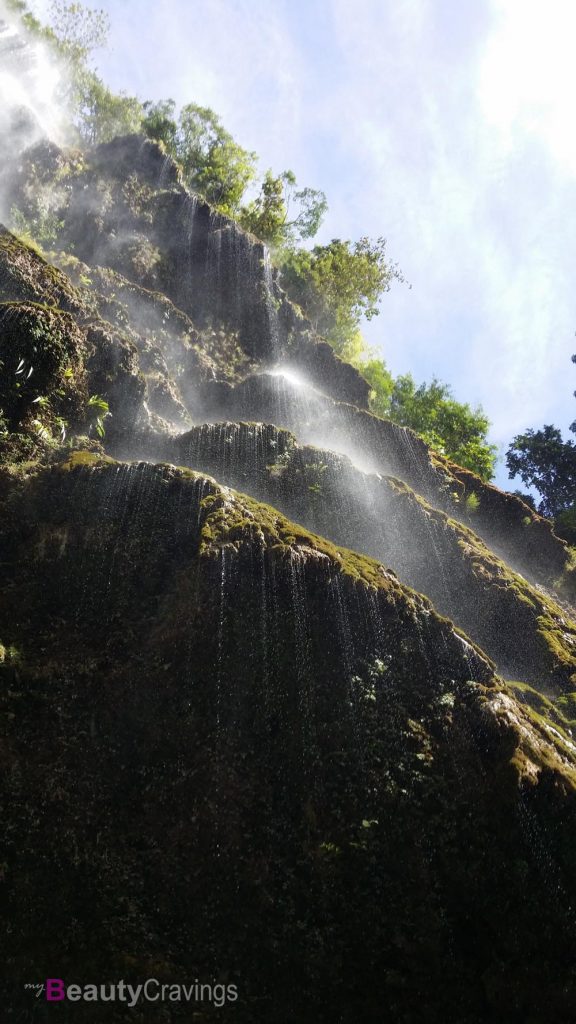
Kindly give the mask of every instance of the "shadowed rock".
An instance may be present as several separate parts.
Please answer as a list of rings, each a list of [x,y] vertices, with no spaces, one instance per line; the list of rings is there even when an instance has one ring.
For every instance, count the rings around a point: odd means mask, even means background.
[[[33,965],[39,976],[91,977],[159,977],[162,982],[223,976],[239,985],[240,1000],[219,1010],[220,1019],[247,1021],[381,1020],[382,1014],[439,1024],[459,1014],[480,1022],[512,1018],[519,1005],[561,1021],[574,995],[565,971],[573,956],[574,815],[573,772],[568,745],[497,682],[486,659],[378,563],[332,546],[272,510],[196,474],[168,467],[122,466],[80,452],[67,462],[13,483],[6,494],[0,539],[1,574],[10,581],[10,600],[3,606],[3,772],[5,897],[13,926],[2,953],[11,976],[24,981]],[[526,955],[525,936],[545,935],[547,957]]]

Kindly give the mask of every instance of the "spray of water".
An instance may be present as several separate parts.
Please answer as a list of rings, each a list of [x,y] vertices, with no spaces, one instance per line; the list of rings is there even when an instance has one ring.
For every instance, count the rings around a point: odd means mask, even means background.
[[[278,319],[277,299],[275,295],[274,282],[271,259],[269,251],[265,246],[264,252],[263,265],[264,289],[270,341],[270,350],[273,359],[278,358],[280,351],[280,331]]]
[[[4,148],[8,143],[11,148],[4,150],[14,155],[41,138],[48,138],[58,143],[64,142],[65,130],[58,102],[58,95],[62,85],[62,74],[44,46],[29,37],[22,26],[15,22],[14,17],[0,0],[0,135]]]

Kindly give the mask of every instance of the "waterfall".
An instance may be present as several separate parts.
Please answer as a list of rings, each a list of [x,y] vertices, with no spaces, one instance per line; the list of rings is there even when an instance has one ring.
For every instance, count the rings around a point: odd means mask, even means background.
[[[574,960],[574,705],[576,629],[564,607],[519,575],[483,542],[450,491],[458,477],[417,436],[366,411],[366,388],[285,299],[266,248],[185,189],[156,145],[131,135],[91,151],[89,172],[79,163],[65,178],[72,197],[62,213],[71,250],[61,258],[75,284],[9,232],[0,233],[0,455],[0,590],[3,594],[0,650],[2,757],[0,800],[6,819],[1,873],[11,918],[2,959],[31,981],[58,972],[74,980],[121,977],[237,981],[241,998],[219,1018],[251,1022],[496,1021],[530,1018],[572,1020],[566,970]],[[517,522],[517,504],[474,480],[489,516],[498,514],[521,548],[552,536],[537,518]],[[116,231],[151,249],[161,293],[143,286],[133,263],[105,265]],[[103,436],[86,436],[86,408],[94,395],[110,406]],[[212,1018],[212,1003],[159,1008],[160,1013]],[[28,52],[4,29],[0,41],[15,64]],[[47,428],[69,419],[66,443]],[[45,417],[48,437],[33,432],[39,416]]]
[[[263,278],[265,302],[268,322],[269,338],[269,346],[271,359],[275,362],[280,358],[280,335],[278,315],[278,299],[275,293],[274,280],[271,259],[268,248],[264,246],[263,267]]]
[[[32,143],[43,137],[57,141],[62,138],[63,126],[60,111],[62,102],[58,95],[62,85],[59,71],[49,58],[45,49],[38,43],[29,42],[10,22],[0,17],[0,138],[3,148],[12,153],[19,152]]]

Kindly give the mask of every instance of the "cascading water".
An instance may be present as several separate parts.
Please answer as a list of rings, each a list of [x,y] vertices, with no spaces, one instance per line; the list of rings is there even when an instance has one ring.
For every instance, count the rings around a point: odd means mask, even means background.
[[[270,253],[267,247],[264,247],[263,266],[263,281],[265,301],[268,321],[269,337],[269,347],[272,360],[275,361],[280,357],[280,335],[278,315],[278,300],[275,294],[274,280]]]
[[[220,321],[222,313],[223,276],[222,265],[222,236],[224,229],[223,218],[217,213],[210,211],[207,240],[207,251],[203,285],[202,285],[204,293],[210,295],[210,307],[212,316],[216,322]]]
[[[546,661],[546,648],[516,644],[514,631],[494,628],[491,592],[485,587],[485,576],[472,574],[461,552],[472,543],[468,535],[444,515],[427,506],[397,480],[368,472],[326,448],[300,447],[289,432],[259,423],[217,423],[203,425],[172,441],[163,451],[170,461],[191,466],[282,510],[286,515],[314,531],[346,547],[364,552],[396,571],[403,582],[430,596],[438,609],[453,620],[491,654],[508,676],[537,680],[542,671],[549,672],[552,664]],[[513,585],[507,590],[501,589],[501,600],[506,602],[508,620],[521,622],[524,607]],[[483,559],[481,542],[475,542],[474,557]],[[532,600],[541,601],[534,592]]]
[[[62,138],[63,126],[60,114],[62,101],[58,99],[61,80],[58,70],[39,44],[28,41],[12,22],[0,3],[0,141],[5,152],[18,153],[34,142],[43,137],[58,141]]]
[[[96,370],[109,395],[116,425],[128,392],[186,372],[220,399],[221,422],[203,422],[176,436],[165,422],[124,420],[124,437],[79,440],[76,452],[49,445],[41,461],[1,476],[0,498],[9,513],[0,529],[0,574],[11,599],[3,604],[0,663],[7,674],[1,708],[6,735],[3,807],[24,794],[26,812],[9,820],[6,883],[13,886],[14,925],[7,952],[26,967],[53,971],[56,962],[80,978],[89,945],[106,977],[128,966],[144,978],[152,966],[167,977],[220,977],[229,970],[245,985],[239,1021],[422,1020],[422,992],[434,1001],[430,1022],[451,1020],[452,1009],[472,1020],[516,1019],[529,999],[503,1004],[508,979],[524,960],[523,934],[533,940],[546,898],[546,859],[529,848],[557,812],[568,829],[569,751],[512,702],[485,657],[421,596],[402,586],[393,569],[480,640],[570,696],[571,678],[538,647],[545,607],[535,592],[523,593],[474,537],[384,470],[427,482],[425,450],[412,436],[334,398],[344,379],[333,359],[323,393],[313,339],[289,333],[287,309],[276,310],[277,284],[260,246],[175,186],[161,197],[180,217],[164,267],[187,315],[133,286],[155,314],[144,339],[125,306],[126,326],[140,347],[101,321],[100,337],[88,327],[97,307],[83,314],[78,379],[90,391]],[[572,930],[553,905],[546,923],[546,964],[562,960],[549,991],[556,992]],[[564,831],[549,862],[572,864],[573,834]],[[70,380],[68,364],[56,352],[53,393]],[[123,446],[148,462],[120,466],[110,458]],[[8,309],[6,351],[22,343]],[[162,334],[163,318],[180,322],[180,336]],[[537,825],[523,828],[522,799]],[[528,984],[538,956],[530,956],[523,980]],[[510,637],[497,635],[502,621],[513,623]],[[131,288],[116,275],[114,296]],[[34,258],[17,253],[34,278]],[[156,150],[153,181],[163,174]],[[138,141],[143,166],[151,150]],[[492,992],[497,1011],[485,1016]],[[54,886],[55,872],[72,883]],[[509,949],[513,967],[501,973]]]
[[[198,200],[194,194],[188,194],[185,198],[180,223],[180,237],[179,241],[177,274],[178,280],[178,290],[183,299],[189,306],[194,303],[196,289],[195,284],[198,276],[195,255],[195,241]]]

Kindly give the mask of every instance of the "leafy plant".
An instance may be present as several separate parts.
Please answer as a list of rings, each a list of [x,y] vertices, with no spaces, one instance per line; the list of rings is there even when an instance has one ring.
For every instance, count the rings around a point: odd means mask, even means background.
[[[417,385],[410,374],[401,375],[394,379],[381,359],[372,358],[367,361],[356,360],[355,364],[373,388],[370,403],[372,411],[403,426],[409,427],[419,434],[435,450],[461,465],[475,472],[483,479],[492,479],[498,449],[488,441],[489,421],[481,407],[472,408],[466,403],[460,403],[454,398],[448,385],[435,379],[428,383]]]
[[[553,517],[574,505],[574,497],[576,493],[576,443],[568,440],[564,441],[560,430],[551,425],[546,425],[539,430],[528,429],[524,434],[518,435],[514,438],[506,454],[506,463],[511,479],[518,474],[525,485],[535,487],[541,496],[537,511],[546,516]]]
[[[98,395],[91,395],[87,404],[87,413],[86,417],[88,425],[88,429],[89,435],[93,429],[98,437],[104,437],[105,433],[104,420],[111,415],[108,403],[105,399]]]
[[[256,154],[243,149],[223,126],[217,114],[209,108],[193,103],[186,104],[177,116],[174,100],[167,100],[156,103],[147,102],[143,104],[144,116],[141,122],[142,129],[152,138],[163,143],[167,151],[180,165],[185,182],[194,191],[202,195],[221,212],[232,215],[237,211],[245,191],[256,175]]]
[[[469,514],[473,514],[477,512],[480,506],[480,500],[478,496],[475,492],[471,492],[466,498],[465,503],[466,510]]]
[[[52,436],[48,426],[36,418],[31,421],[33,429],[39,438],[46,441],[51,440]]]
[[[64,418],[60,416],[56,416],[54,419],[54,424],[59,433],[61,442],[62,441],[63,443],[66,439],[68,428],[68,423]]]
[[[564,439],[560,430],[549,424],[538,430],[529,429],[514,438],[506,454],[506,463],[511,480],[518,475],[525,485],[535,488],[540,496],[537,512],[554,519],[556,532],[571,544],[576,538],[576,442]],[[570,431],[576,434],[576,419],[570,426]],[[523,499],[535,504],[531,496],[521,495]],[[576,364],[576,353],[571,359]]]
[[[313,237],[317,233],[327,209],[326,195],[321,191],[308,188],[298,189],[295,175],[289,170],[275,176],[269,169],[260,187],[260,191],[254,200],[241,208],[238,220],[243,227],[273,247],[293,245],[298,241]],[[296,211],[291,217],[291,207]]]
[[[393,279],[404,280],[399,269],[387,259],[385,238],[374,240],[364,237],[355,242],[333,239],[328,245],[316,246],[310,251],[302,249],[290,249],[284,254],[280,265],[282,282],[288,294],[302,309],[317,331],[326,338],[339,354],[346,355],[346,347],[356,337],[362,317],[370,319],[379,314],[378,301],[389,288]]]
[[[50,209],[46,204],[40,190],[36,189],[31,214],[28,219],[18,207],[13,205],[10,211],[9,224],[10,228],[17,237],[41,256],[45,255],[43,247],[55,241],[63,226],[63,221],[54,209]]]

